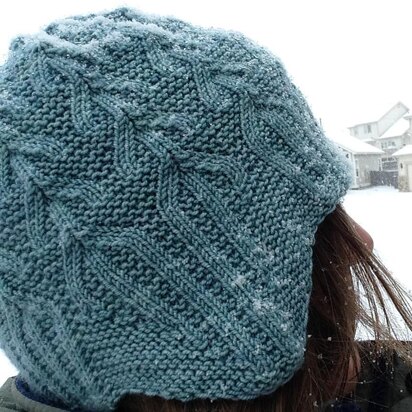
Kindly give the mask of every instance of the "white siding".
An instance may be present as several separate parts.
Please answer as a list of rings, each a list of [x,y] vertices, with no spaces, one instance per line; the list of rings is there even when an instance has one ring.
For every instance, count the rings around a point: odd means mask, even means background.
[[[398,175],[399,189],[402,191],[412,191],[412,154],[410,155],[399,156],[397,159],[398,161]]]
[[[350,132],[351,135],[363,141],[365,141],[373,139],[377,137],[378,137],[378,124],[375,122],[371,122],[369,123],[359,124],[359,125],[349,128]]]

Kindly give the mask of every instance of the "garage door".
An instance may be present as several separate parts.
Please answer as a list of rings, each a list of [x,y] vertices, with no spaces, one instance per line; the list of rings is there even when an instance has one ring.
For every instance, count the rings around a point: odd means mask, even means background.
[[[412,191],[412,165],[408,165],[408,175],[409,187],[409,191]]]

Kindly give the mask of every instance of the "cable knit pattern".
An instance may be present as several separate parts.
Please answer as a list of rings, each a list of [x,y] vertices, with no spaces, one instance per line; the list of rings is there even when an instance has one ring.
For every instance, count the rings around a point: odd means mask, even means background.
[[[314,235],[319,224],[347,191],[350,181],[349,166],[337,148],[326,139],[300,93],[291,82],[278,58],[238,33],[194,27],[179,20],[146,15],[124,8],[109,12],[69,18],[53,23],[37,34],[14,39],[6,62],[0,71],[0,344],[32,390],[53,401],[64,401],[72,410],[111,411],[123,393],[132,392],[178,399],[211,398],[249,399],[272,392],[290,379],[303,363],[310,291]]]

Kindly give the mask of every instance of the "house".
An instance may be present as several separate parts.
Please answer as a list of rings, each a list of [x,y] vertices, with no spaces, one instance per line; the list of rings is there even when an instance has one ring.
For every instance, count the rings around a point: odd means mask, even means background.
[[[328,134],[328,136],[345,154],[352,166],[353,170],[353,180],[351,185],[351,189],[364,187],[372,185],[371,176],[371,172],[381,170],[381,156],[385,153],[382,150],[358,139],[345,132],[337,132]]]
[[[393,157],[397,158],[398,166],[398,187],[400,191],[407,191],[412,192],[412,144],[408,144],[401,149],[393,153]]]
[[[406,115],[409,111],[408,107],[401,102],[398,102],[378,120],[366,123],[360,123],[348,128],[351,135],[384,151],[382,158],[382,171],[393,171],[397,172],[398,168],[396,159],[392,154],[407,144],[412,144],[412,115]]]
[[[364,123],[359,123],[349,127],[349,131],[351,135],[359,139],[368,143],[372,142],[381,136],[400,119],[404,116],[409,112],[409,108],[400,101],[389,110],[382,116],[378,120],[370,122]]]
[[[406,145],[412,144],[412,115],[407,115],[400,119],[381,136],[375,140],[375,142],[371,143],[385,151],[386,156],[382,157],[382,166],[383,170],[398,170],[397,159],[392,155]]]

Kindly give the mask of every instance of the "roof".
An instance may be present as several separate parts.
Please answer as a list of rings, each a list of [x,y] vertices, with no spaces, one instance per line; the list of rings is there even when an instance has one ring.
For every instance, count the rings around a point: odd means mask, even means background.
[[[330,133],[326,135],[334,142],[343,149],[344,149],[354,154],[376,154],[374,155],[384,154],[385,152],[381,150],[350,135],[348,132],[344,131],[344,132],[339,131],[337,132]]]
[[[362,112],[356,120],[355,118],[349,128],[364,124],[372,123],[376,123],[381,119],[389,112],[399,104],[403,106],[406,110],[407,113],[410,109],[403,103],[399,101],[388,109],[388,105],[385,102],[382,101],[374,103],[373,107],[365,107]]]
[[[412,155],[412,144],[407,144],[409,145],[405,145],[405,146],[394,153],[391,155],[395,157],[407,155]]]
[[[409,121],[403,118],[401,118],[396,122],[382,135],[376,138],[378,139],[382,139],[390,137],[400,136],[404,134],[409,128]]]

